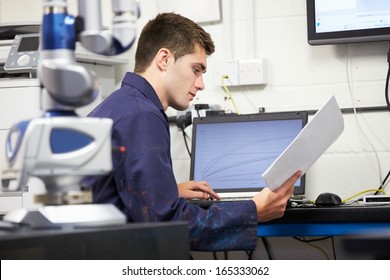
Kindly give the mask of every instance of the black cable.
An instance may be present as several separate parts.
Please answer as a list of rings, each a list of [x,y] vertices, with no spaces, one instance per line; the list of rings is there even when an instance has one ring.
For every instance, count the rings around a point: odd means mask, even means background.
[[[388,110],[390,111],[390,107],[389,92],[389,87],[390,71],[390,49],[389,49],[387,57],[388,66],[388,70],[386,79],[385,90],[385,98]]]
[[[188,145],[187,138],[187,134],[186,134],[184,129],[182,129],[182,130],[184,141],[186,148],[187,151],[190,157],[191,157],[191,152]]]
[[[331,239],[333,254],[333,259],[336,260],[336,253],[334,240],[334,236],[332,236]]]
[[[382,183],[380,187],[381,189],[384,185],[385,186],[387,180],[390,176],[390,169],[388,173],[389,174],[387,174]]]
[[[271,260],[273,259],[271,254],[270,252],[270,248],[268,240],[264,237],[261,237],[261,239],[265,248],[266,252],[268,256],[268,259]]]
[[[213,253],[213,256],[214,260],[218,260],[217,252],[215,251],[211,252]],[[223,251],[224,255],[224,259],[227,260],[228,260],[228,251]]]
[[[384,188],[383,187],[385,186],[387,180],[390,176],[390,169],[383,181],[378,189],[380,190]],[[380,192],[378,191],[376,191],[374,194],[375,195],[376,195]]]
[[[187,142],[187,135],[185,132],[185,128],[190,125],[192,124],[191,112],[187,112],[186,114],[179,117],[178,117],[176,122],[177,126],[182,132],[184,140],[185,145],[188,153],[191,158],[191,152],[189,148],[189,146]]]
[[[312,239],[307,239],[293,236],[292,238],[298,241],[305,243],[310,243],[308,244],[315,247],[318,249],[320,249],[327,258],[328,260],[329,258],[329,257],[325,250],[320,247],[316,246],[312,245],[314,244],[309,244],[311,243],[320,241],[328,239],[331,239],[332,245],[333,258],[336,260],[336,256],[334,242],[334,237],[332,236],[328,236]]]
[[[253,260],[253,254],[254,250],[248,250],[250,251],[246,251],[247,257],[248,255],[248,260]]]
[[[308,240],[300,238],[301,237],[295,237],[293,236],[292,238],[301,242],[307,243],[321,241],[321,240],[325,240],[331,238],[332,238],[332,236],[328,236],[324,237],[316,238]]]

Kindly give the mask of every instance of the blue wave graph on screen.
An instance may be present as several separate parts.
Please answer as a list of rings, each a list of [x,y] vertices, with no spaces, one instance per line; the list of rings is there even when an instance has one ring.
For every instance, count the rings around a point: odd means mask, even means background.
[[[261,175],[290,143],[294,139],[301,129],[301,121],[297,120],[276,120],[271,121],[205,124],[198,127],[195,151],[195,159],[194,180],[208,181],[214,189],[234,189],[238,187],[243,188],[264,187],[265,185]]]

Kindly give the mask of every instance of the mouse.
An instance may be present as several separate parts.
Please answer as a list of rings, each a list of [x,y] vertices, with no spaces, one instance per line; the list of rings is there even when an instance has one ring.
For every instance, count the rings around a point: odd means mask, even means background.
[[[342,200],[341,199],[338,195],[333,193],[326,192],[324,193],[319,194],[315,201],[315,205],[318,207],[334,206],[338,206],[342,204]]]

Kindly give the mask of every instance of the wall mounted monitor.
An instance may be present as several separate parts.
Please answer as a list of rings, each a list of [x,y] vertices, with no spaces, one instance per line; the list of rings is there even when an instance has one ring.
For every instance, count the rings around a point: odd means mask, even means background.
[[[317,45],[366,42],[379,41],[390,41],[390,0],[306,0],[307,6],[307,20],[308,42],[312,45]]]

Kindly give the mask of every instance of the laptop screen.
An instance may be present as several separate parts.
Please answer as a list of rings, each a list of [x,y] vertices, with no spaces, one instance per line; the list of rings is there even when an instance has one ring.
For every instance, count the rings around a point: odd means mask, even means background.
[[[210,116],[194,118],[193,122],[192,149],[190,179],[198,181],[207,181],[215,191],[220,193],[227,192],[231,193],[240,192],[257,192],[266,186],[261,175],[294,139],[308,121],[308,112],[301,111],[297,112],[263,113],[259,114],[237,115]],[[305,191],[305,176],[303,175],[296,183],[294,190],[294,195],[302,195]]]

